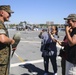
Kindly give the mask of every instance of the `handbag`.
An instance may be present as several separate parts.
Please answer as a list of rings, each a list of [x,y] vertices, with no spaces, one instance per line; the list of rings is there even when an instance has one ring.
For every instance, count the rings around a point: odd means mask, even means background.
[[[59,53],[58,57],[59,56],[63,58],[66,59],[66,50],[65,52],[64,48],[61,47]]]
[[[42,52],[42,57],[50,56],[49,55],[49,51],[45,50]]]
[[[52,51],[44,50],[42,53],[42,57],[50,56],[54,55],[54,52]]]

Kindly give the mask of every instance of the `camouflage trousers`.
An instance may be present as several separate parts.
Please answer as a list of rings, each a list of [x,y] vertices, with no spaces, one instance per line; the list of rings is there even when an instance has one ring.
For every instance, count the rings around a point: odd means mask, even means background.
[[[0,75],[9,75],[9,58],[10,58],[9,54],[9,50],[3,49],[5,50],[0,50]]]
[[[7,65],[0,65],[0,75],[9,75]]]

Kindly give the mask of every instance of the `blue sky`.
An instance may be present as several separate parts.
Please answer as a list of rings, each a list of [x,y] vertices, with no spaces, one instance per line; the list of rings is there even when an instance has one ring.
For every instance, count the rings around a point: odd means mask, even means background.
[[[41,23],[42,24],[47,22],[45,21],[54,21],[55,24],[64,24],[65,22],[63,18],[68,16],[68,15],[72,13],[76,13],[76,0],[0,0],[0,5],[10,5],[12,10],[14,11],[14,15],[13,13],[11,19],[10,17],[10,22],[8,23],[13,23],[17,24],[21,22],[19,21],[25,21],[32,24],[40,24]]]

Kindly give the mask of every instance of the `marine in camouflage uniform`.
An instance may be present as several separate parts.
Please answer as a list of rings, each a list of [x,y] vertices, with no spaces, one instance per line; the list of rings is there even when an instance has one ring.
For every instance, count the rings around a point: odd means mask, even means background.
[[[6,73],[8,70],[9,64],[8,66],[9,63],[10,58],[9,60],[10,57],[10,45],[8,44],[4,44],[0,42],[0,75],[6,75]],[[8,38],[8,32],[3,23],[1,21],[0,24],[0,34],[5,34]]]
[[[2,22],[2,18],[1,20],[3,14],[1,14],[1,11],[0,13],[0,38],[2,38],[1,35],[6,35],[4,36],[8,38],[8,39],[6,43],[4,43],[0,41],[0,75],[9,75],[9,71],[10,63],[10,54],[11,50],[10,47],[11,49],[10,44],[12,44],[13,39],[10,39],[8,33],[8,32],[5,26],[3,20]],[[8,15],[12,13],[11,9],[10,11],[10,6],[8,5],[1,5],[0,7],[0,11],[2,10],[6,11],[7,13],[8,11]],[[4,21],[5,21],[5,20],[4,19]]]

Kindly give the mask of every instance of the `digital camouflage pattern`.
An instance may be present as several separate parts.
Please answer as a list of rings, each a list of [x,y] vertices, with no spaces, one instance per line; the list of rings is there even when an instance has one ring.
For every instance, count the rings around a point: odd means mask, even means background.
[[[15,13],[11,10],[10,5],[1,5],[0,8],[0,10],[4,10],[9,13]]]
[[[10,64],[9,66],[10,60],[10,53],[11,49],[10,51],[10,45],[8,44],[4,44],[0,42],[0,75],[9,75],[9,68]],[[0,34],[5,34],[5,35],[9,37],[8,34],[8,32],[6,28],[2,22],[0,20]],[[1,32],[2,29],[2,33]],[[3,32],[3,30],[4,30],[4,31]]]

